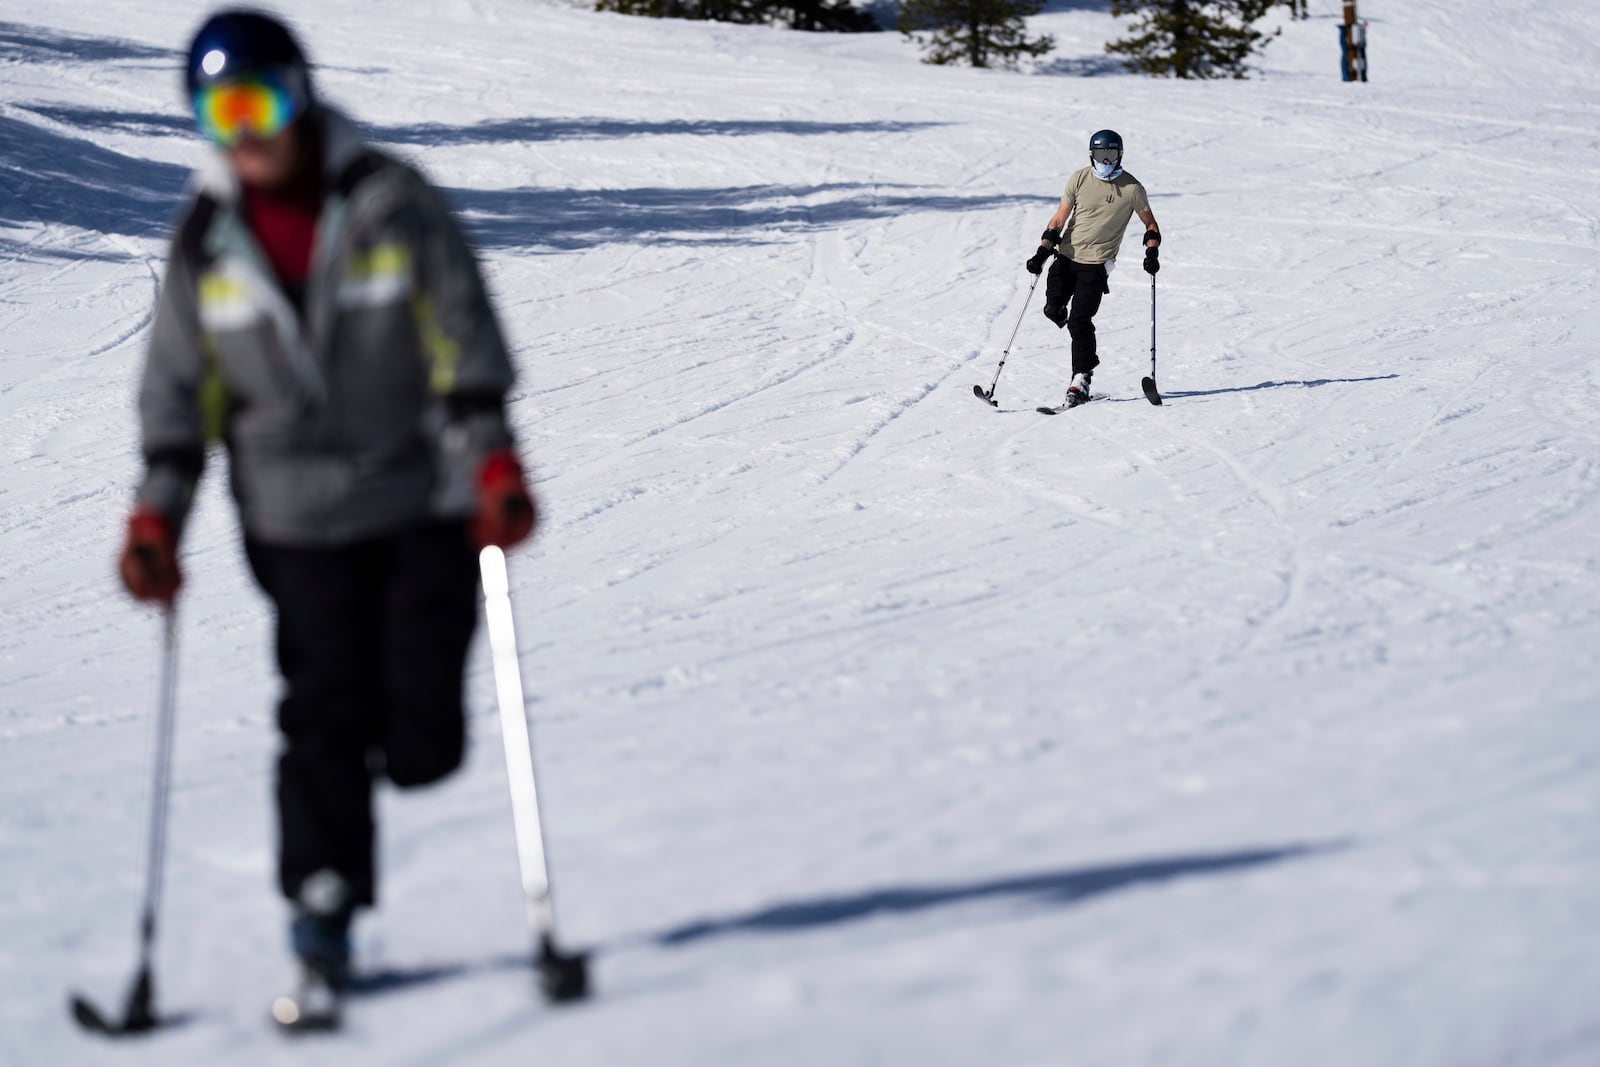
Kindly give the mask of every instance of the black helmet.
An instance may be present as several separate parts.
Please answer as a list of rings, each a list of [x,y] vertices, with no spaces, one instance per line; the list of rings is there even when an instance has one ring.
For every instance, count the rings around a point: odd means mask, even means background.
[[[1123,141],[1119,134],[1112,130],[1102,129],[1092,135],[1089,142],[1089,148],[1092,154],[1097,150],[1115,150],[1119,162],[1123,148]]]
[[[233,80],[248,75],[275,75],[282,78],[300,99],[302,108],[309,104],[311,96],[309,66],[304,53],[288,28],[275,18],[261,12],[244,9],[231,9],[219,12],[207,20],[196,33],[189,48],[185,73],[186,94],[191,99],[199,88],[213,82]]]

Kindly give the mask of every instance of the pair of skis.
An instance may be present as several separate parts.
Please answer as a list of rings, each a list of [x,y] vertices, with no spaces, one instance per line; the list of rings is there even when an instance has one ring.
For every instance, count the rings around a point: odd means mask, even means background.
[[[501,549],[491,546],[480,552],[480,568],[506,757],[521,878],[531,927],[537,946],[534,961],[543,994],[556,1004],[582,999],[589,993],[587,954],[560,949],[555,934],[555,913],[516,646],[505,558]],[[71,1014],[83,1029],[111,1037],[145,1033],[163,1024],[154,1007],[153,964],[157,915],[163,869],[174,728],[177,647],[175,611],[169,604],[164,611],[160,695],[156,720],[155,773],[151,799],[145,894],[140,923],[140,964],[121,1019],[111,1017],[80,994],[70,996]],[[276,998],[270,1013],[278,1026],[288,1032],[334,1031],[340,1024],[341,994],[327,981],[309,968],[296,991]]]
[[[980,385],[973,385],[973,394],[993,407],[999,407],[994,397],[995,390],[1032,295],[1038,283],[1039,275],[1035,275],[1016,325],[1003,352],[993,380],[987,389]],[[1146,398],[1153,405],[1159,406],[1164,403],[1156,382],[1156,280],[1153,273],[1151,279],[1151,374],[1141,379],[1141,387]],[[1066,400],[1058,407],[1041,406],[1035,409],[1041,414],[1054,415],[1088,402],[1089,398],[1069,390]]]

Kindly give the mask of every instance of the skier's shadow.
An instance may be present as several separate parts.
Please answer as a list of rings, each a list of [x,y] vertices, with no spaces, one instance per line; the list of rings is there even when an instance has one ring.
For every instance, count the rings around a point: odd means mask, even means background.
[[[789,932],[846,923],[870,917],[911,914],[980,900],[1016,898],[1057,906],[1071,906],[1091,898],[1142,885],[1195,876],[1220,874],[1300,858],[1342,847],[1338,842],[1318,845],[1307,844],[1176,857],[1065,870],[976,882],[875,889],[858,893],[777,904],[735,916],[691,922],[657,934],[653,940],[662,946],[676,946],[732,934]]]
[[[647,937],[648,941],[664,947],[682,946],[718,937],[746,933],[785,933],[825,927],[873,917],[914,914],[976,901],[1010,898],[1056,907],[1076,905],[1088,899],[1139,886],[1205,875],[1217,875],[1315,855],[1344,847],[1342,841],[1190,855],[1064,870],[977,882],[873,889],[858,893],[777,904],[739,915],[687,923]],[[355,975],[348,989],[353,996],[379,996],[477,975],[512,971],[534,973],[532,954],[501,956],[477,962],[382,968]]]
[[[388,994],[476,975],[510,971],[534,972],[534,962],[531,952],[523,955],[506,955],[477,962],[423,965],[415,967],[387,967],[357,973],[349,980],[348,991],[351,995],[366,996]]]
[[[1345,384],[1381,381],[1399,378],[1400,374],[1392,373],[1387,375],[1339,379],[1331,378],[1308,380],[1269,380],[1254,385],[1207,390],[1183,391],[1179,390],[1169,391],[1163,390],[1163,395],[1170,398],[1200,397],[1283,388],[1313,388],[1333,384]]]

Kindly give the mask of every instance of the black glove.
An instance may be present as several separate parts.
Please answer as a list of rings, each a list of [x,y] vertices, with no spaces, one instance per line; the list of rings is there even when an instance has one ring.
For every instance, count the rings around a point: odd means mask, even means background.
[[[1051,249],[1040,247],[1026,263],[1026,268],[1032,275],[1040,275],[1047,260],[1053,254]]]
[[[1059,250],[1059,245],[1063,234],[1059,228],[1047,228],[1041,235],[1041,241],[1054,250]]]
[[[1157,247],[1147,247],[1143,263],[1143,269],[1149,274],[1153,276],[1159,272],[1160,266]]]

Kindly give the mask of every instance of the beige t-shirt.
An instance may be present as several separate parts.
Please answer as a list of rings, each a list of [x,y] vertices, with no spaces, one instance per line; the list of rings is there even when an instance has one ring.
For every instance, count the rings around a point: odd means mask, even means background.
[[[1095,176],[1091,167],[1084,167],[1069,177],[1062,199],[1072,210],[1061,245],[1061,253],[1076,262],[1092,264],[1105,263],[1115,259],[1129,221],[1135,213],[1150,211],[1146,190],[1132,175],[1125,171],[1112,181],[1105,181]]]

